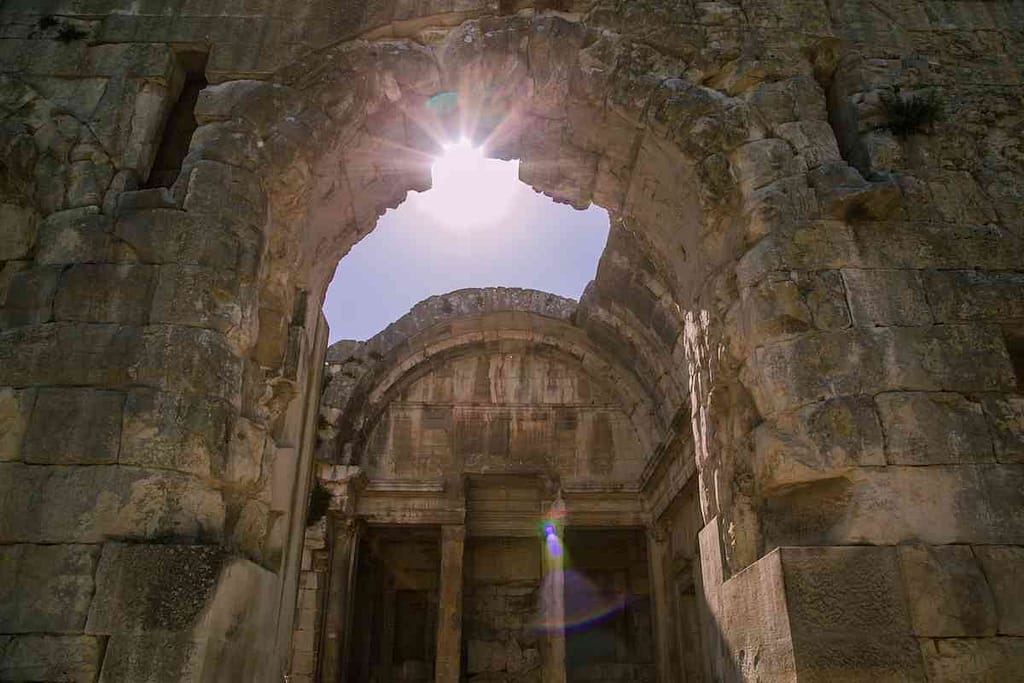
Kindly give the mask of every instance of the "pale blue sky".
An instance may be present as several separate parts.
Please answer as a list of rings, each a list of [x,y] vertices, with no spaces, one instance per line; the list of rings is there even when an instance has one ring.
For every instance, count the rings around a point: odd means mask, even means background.
[[[506,286],[533,288],[577,299],[595,274],[598,260],[607,240],[608,218],[605,210],[592,206],[583,212],[555,202],[518,181],[518,161],[487,160],[463,149],[458,149],[434,168],[434,188],[424,193],[412,193],[398,209],[387,211],[375,229],[343,258],[327,293],[324,309],[329,323],[331,343],[340,339],[367,339],[410,310],[412,306],[429,296],[467,287]]]

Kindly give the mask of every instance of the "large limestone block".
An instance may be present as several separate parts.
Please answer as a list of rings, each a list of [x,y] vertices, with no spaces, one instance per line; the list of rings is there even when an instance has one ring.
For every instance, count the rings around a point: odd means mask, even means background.
[[[974,554],[980,561],[995,603],[995,608],[999,616],[998,623],[998,634],[1003,635],[1024,636],[1024,600],[1021,600],[1020,591],[1024,583],[1024,546],[974,546]]]
[[[165,208],[136,211],[119,216],[114,228],[116,236],[131,246],[140,261],[153,264],[176,263],[182,265],[198,265],[225,271],[237,271],[252,278],[258,255],[256,240],[244,242],[223,222],[215,218]]]
[[[857,265],[864,268],[905,269],[939,268],[947,269],[1016,270],[1024,259],[1024,241],[1007,229],[993,223],[964,225],[927,222],[900,222],[888,221],[855,223],[851,227],[859,247],[857,251]]]
[[[721,591],[721,624],[728,650],[733,653],[734,665],[745,680],[796,680],[792,632],[786,617],[786,590],[779,552],[774,552],[762,558],[725,582]]]
[[[907,270],[882,270],[844,269],[842,273],[848,295],[854,324],[861,326],[911,326],[930,325],[933,319],[919,273]]]
[[[5,645],[0,637],[0,680],[11,683],[46,681],[59,681],[63,683],[95,683],[104,653],[104,645],[101,639],[89,636],[66,636],[43,634],[14,636]]]
[[[972,321],[1003,321],[1024,319],[1024,274],[999,272],[995,273],[972,270],[927,271],[926,276],[930,301],[937,321],[949,323]]]
[[[267,215],[267,197],[260,177],[243,169],[212,161],[198,161],[192,169],[188,179],[184,208],[187,212],[215,216],[243,236],[254,230],[260,230],[264,225]]]
[[[994,601],[980,564],[968,545],[952,545],[948,546],[900,546],[899,551],[900,563],[910,607],[915,635],[928,637],[989,636],[996,634],[997,619]]]
[[[105,635],[154,631],[186,631],[198,621],[216,585],[219,574],[226,559],[223,550],[217,546],[195,545],[160,545],[109,543],[104,546],[96,574],[96,598],[89,613],[86,633]]]
[[[992,441],[981,405],[955,393],[927,393],[895,392],[880,394],[875,399],[886,436],[886,450],[888,462],[892,464],[909,465],[953,464],[963,462],[994,462]]]
[[[921,641],[921,649],[929,681],[943,682],[980,681],[995,683],[1018,681],[1024,668],[1024,638],[999,637],[995,638],[976,638],[962,639],[950,638]]]
[[[14,272],[10,277],[0,309],[0,329],[8,329],[20,326],[49,322],[53,316],[53,303],[60,275],[60,268],[55,266],[44,266]]]
[[[204,477],[218,476],[223,470],[226,457],[228,425],[233,411],[229,405],[217,399],[140,388],[130,390],[125,404],[119,459],[121,464],[172,470]]]
[[[272,649],[279,588],[274,574],[250,562],[227,557],[218,546],[107,544],[97,572],[97,594],[86,630],[111,636],[100,680],[109,683],[156,683],[168,680],[190,680],[208,682],[233,680],[271,683],[281,676]]]
[[[224,335],[210,330],[179,325],[151,325],[143,329],[137,364],[133,364],[131,371],[135,384],[141,384],[165,390],[202,395],[225,400],[236,406],[240,401],[242,361],[235,353]]]
[[[54,388],[39,390],[23,449],[23,460],[30,463],[59,464],[108,464],[117,463],[121,430],[124,395],[120,392],[80,388]]]
[[[0,461],[16,460],[20,459],[23,439],[28,427],[31,411],[36,395],[36,391],[32,389],[14,389],[10,387],[2,387],[0,391]]]
[[[748,143],[735,151],[732,157],[734,171],[740,180],[741,186],[747,194],[783,178],[801,174],[806,171],[805,161],[793,153],[793,149],[787,141],[778,139],[764,139]]]
[[[80,633],[84,627],[94,589],[93,575],[99,556],[99,547],[92,545],[48,545],[22,544],[0,546],[0,628],[6,633],[46,632],[53,633]]]
[[[38,213],[31,208],[11,203],[1,203],[0,208],[0,261],[6,261],[24,258],[29,255],[31,249],[34,244],[39,221]]]
[[[919,649],[911,632],[895,549],[863,547],[823,547],[819,548],[783,548],[779,550],[785,586],[786,607],[792,632],[793,651],[799,681],[924,680]]]
[[[743,376],[762,414],[771,414],[811,402],[843,395],[874,394],[888,389],[974,391],[1012,391],[1017,382],[999,331],[994,327],[945,325],[925,328],[857,328],[833,332],[810,333],[763,346],[755,350],[743,370]]]
[[[812,121],[795,121],[778,125],[775,129],[776,134],[787,141],[800,155],[804,163],[808,169],[813,169],[824,163],[840,160],[840,154],[834,131],[827,121],[814,120]]]
[[[982,400],[992,433],[997,458],[1000,462],[1009,463],[1019,463],[1024,462],[1024,397],[1017,395],[985,395]]]
[[[54,316],[56,320],[120,323],[138,325],[144,324],[147,320],[153,288],[154,270],[151,266],[128,264],[119,265],[103,264],[75,264],[62,274],[54,306]]]
[[[821,221],[786,223],[774,226],[774,230],[741,257],[736,269],[738,283],[742,286],[751,286],[775,271],[786,271],[791,270],[810,271],[848,267],[857,263],[859,248],[848,225],[843,221]]]
[[[1019,504],[1020,492],[1024,487],[1024,472],[1019,467],[999,465],[948,465],[900,467],[891,465],[885,468],[858,468],[839,478],[809,483],[767,498],[764,507],[764,527],[767,545],[869,544],[890,545],[914,541],[932,544],[973,543],[1024,544],[1024,512]]]
[[[195,539],[219,538],[224,527],[225,507],[220,494],[203,481],[175,473],[119,466],[45,467],[8,463],[0,466],[0,543],[26,542],[59,543],[77,542],[96,543],[111,537],[149,538],[161,535]]]
[[[137,358],[141,341],[141,328],[111,324],[69,323],[65,322],[16,329],[0,333],[0,384],[13,385],[64,384],[68,385],[121,386],[133,383],[129,368]]]
[[[47,217],[40,226],[36,256],[37,262],[41,264],[108,263],[117,261],[122,252],[116,244],[113,235],[113,222],[110,216],[100,214],[96,206],[57,212]]]
[[[160,267],[153,302],[151,321],[155,323],[166,323],[188,325],[212,329],[226,333],[236,331],[243,324],[243,308],[247,302],[241,301],[237,271],[192,266],[165,265]]]
[[[880,466],[885,464],[882,430],[870,399],[862,396],[829,400],[808,406],[797,411],[781,414],[773,420],[763,422],[754,430],[755,464],[760,485],[767,491],[821,479],[832,478],[858,466]]]

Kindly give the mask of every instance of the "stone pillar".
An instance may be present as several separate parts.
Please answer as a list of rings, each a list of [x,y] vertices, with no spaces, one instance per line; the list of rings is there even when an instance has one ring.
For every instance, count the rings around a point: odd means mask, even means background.
[[[450,525],[442,527],[441,542],[441,569],[436,646],[435,679],[437,683],[458,683],[460,678],[463,586],[463,569],[465,525]]]
[[[671,586],[668,576],[669,549],[668,535],[664,529],[656,526],[647,531],[648,566],[651,588],[652,613],[655,642],[655,660],[657,671],[657,680],[666,683],[676,680],[673,676],[672,663],[672,640],[673,628],[671,608]]]
[[[543,665],[545,683],[566,683],[565,659],[565,635],[564,624],[565,620],[563,554],[552,552],[550,539],[546,537],[541,551],[542,563],[542,597],[546,629],[545,642],[545,653]],[[563,543],[562,539],[558,538],[558,544]]]
[[[355,574],[355,565],[360,534],[360,524],[352,518],[332,516],[330,520],[331,546],[331,558],[321,650],[320,681],[335,683],[344,680],[345,664],[347,659],[348,631]]]

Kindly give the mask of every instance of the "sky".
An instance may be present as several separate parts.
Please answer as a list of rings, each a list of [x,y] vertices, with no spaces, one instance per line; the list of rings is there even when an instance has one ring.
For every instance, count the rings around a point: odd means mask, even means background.
[[[488,159],[465,143],[450,146],[433,168],[433,187],[424,193],[410,193],[405,202],[381,217],[376,228],[341,260],[326,296],[324,309],[330,328],[330,343],[343,339],[366,340],[409,311],[416,303],[430,296],[468,287],[505,286],[538,289],[577,300],[596,273],[598,260],[607,240],[609,221],[606,211],[593,205],[582,212],[553,201],[517,180],[519,162]]]

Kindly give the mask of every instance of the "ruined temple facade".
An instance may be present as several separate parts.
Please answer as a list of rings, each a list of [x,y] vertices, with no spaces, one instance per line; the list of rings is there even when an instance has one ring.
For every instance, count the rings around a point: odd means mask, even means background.
[[[203,0],[6,0],[0,4],[0,681],[209,681],[506,680],[1015,681],[1024,677],[1024,120],[1022,113],[1024,4],[1010,0],[814,0],[500,0]],[[607,208],[612,228],[594,280],[578,303],[535,292],[483,288],[431,298],[368,342],[328,347],[320,305],[335,265],[408,191],[425,189],[441,141],[465,133],[497,158],[520,158],[520,179],[562,203]]]

